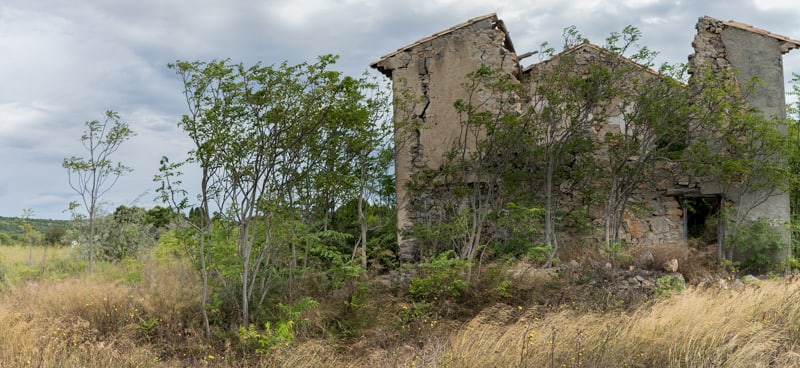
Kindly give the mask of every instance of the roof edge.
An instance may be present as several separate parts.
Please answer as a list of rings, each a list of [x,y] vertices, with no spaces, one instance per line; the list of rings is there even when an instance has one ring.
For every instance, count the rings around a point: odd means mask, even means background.
[[[523,73],[528,73],[538,66],[551,62],[559,58],[575,52],[583,48],[590,48],[602,53],[618,58],[633,65],[643,71],[656,76],[661,76],[662,74],[651,68],[640,64],[623,55],[616,54],[598,45],[592,43],[587,40],[572,46],[545,60],[529,65],[523,69]]]
[[[419,45],[449,34],[477,23],[486,20],[491,20],[495,25],[498,28],[504,32],[506,36],[506,47],[515,52],[514,47],[504,23],[497,17],[496,13],[492,13],[473,18],[449,28],[418,40],[415,42],[400,48],[395,51],[381,57],[380,59],[369,64],[371,68],[377,69],[384,74],[387,75],[386,71],[381,69],[378,64],[385,60],[397,55]]]
[[[723,25],[734,28],[765,36],[775,39],[784,43],[780,45],[782,54],[785,54],[794,49],[800,48],[800,40],[795,40],[789,37],[772,33],[764,29],[758,28],[751,25],[731,20],[729,21],[724,21],[708,16],[704,16],[702,19],[710,21],[717,21],[722,23]]]

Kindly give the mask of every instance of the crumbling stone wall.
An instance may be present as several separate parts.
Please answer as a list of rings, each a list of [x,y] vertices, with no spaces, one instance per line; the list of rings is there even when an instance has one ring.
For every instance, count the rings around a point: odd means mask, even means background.
[[[438,169],[442,164],[443,155],[452,147],[453,141],[459,137],[461,125],[453,104],[460,99],[467,99],[466,90],[462,85],[467,75],[482,66],[505,69],[510,75],[518,75],[519,66],[517,57],[503,24],[492,14],[469,21],[434,35],[390,54],[373,64],[375,68],[392,78],[395,98],[396,143],[396,177],[398,229],[404,230],[414,223],[416,218],[425,214],[411,211],[411,199],[424,202],[425,198],[411,198],[407,186],[412,177],[423,169]],[[401,261],[408,262],[416,260],[418,252],[413,242],[404,241],[401,234],[399,240]],[[425,192],[413,194],[417,196],[424,196]]]
[[[690,73],[696,73],[700,67],[709,67],[714,72],[732,72],[732,67],[727,57],[727,51],[722,39],[721,35],[725,27],[722,21],[707,17],[700,18],[696,25],[697,33],[692,43],[695,53],[689,56]]]
[[[458,114],[453,105],[458,99],[466,99],[465,76],[483,66],[502,69],[519,81],[526,79],[526,73],[536,73],[536,66],[522,71],[507,31],[495,14],[476,18],[433,35],[385,56],[371,66],[392,79],[395,98],[396,181],[400,260],[404,262],[414,262],[419,253],[413,241],[402,238],[402,231],[429,214],[412,210],[412,204],[434,201],[435,191],[415,191],[412,198],[407,187],[413,176],[427,169],[438,169],[443,164],[443,156],[453,145],[461,130]],[[708,17],[698,19],[697,34],[692,43],[695,53],[689,57],[691,73],[708,67],[713,72],[735,72],[740,82],[757,76],[763,83],[747,102],[770,116],[785,117],[781,54],[800,46],[799,42],[739,23],[721,21]],[[686,208],[682,201],[684,197],[720,195],[719,185],[696,178],[678,178],[669,175],[670,167],[664,167],[665,176],[652,185],[642,185],[634,195],[624,217],[622,240],[632,244],[685,244],[686,228]],[[776,222],[789,221],[789,199],[787,194],[779,193],[751,210],[751,218],[768,217]],[[622,130],[623,119],[611,115],[604,124],[596,126],[594,132],[600,140],[606,132]],[[595,55],[587,46],[577,60],[578,64],[589,65]],[[756,197],[735,196],[725,198],[739,205],[753,205]],[[595,207],[587,211],[595,225],[602,224],[603,209]]]
[[[783,65],[782,60],[783,54],[798,46],[796,42],[785,37],[772,34],[764,30],[733,21],[727,22],[704,16],[697,21],[697,33],[692,44],[696,52],[689,57],[691,70],[696,72],[702,68],[709,68],[716,73],[729,72],[739,85],[743,87],[755,78],[758,82],[753,90],[745,96],[749,106],[757,109],[767,116],[782,119],[786,117]],[[790,237],[789,230],[781,224],[790,223],[790,200],[788,194],[775,190],[770,190],[740,193],[734,190],[725,195],[734,205],[747,210],[747,218],[753,220],[768,219],[776,225],[774,229],[781,233],[784,242],[788,244]],[[720,193],[718,187],[713,183],[702,183],[701,187],[704,194]],[[785,253],[776,256],[783,258],[790,254],[788,248]]]

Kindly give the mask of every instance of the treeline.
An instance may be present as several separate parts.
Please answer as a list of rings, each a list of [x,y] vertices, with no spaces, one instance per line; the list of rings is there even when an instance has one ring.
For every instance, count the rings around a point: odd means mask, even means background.
[[[20,227],[20,218],[14,217],[0,217],[0,245],[9,245],[21,241],[25,231]],[[69,225],[69,220],[38,219],[27,219],[33,229],[38,232],[43,234],[58,228],[66,229]]]

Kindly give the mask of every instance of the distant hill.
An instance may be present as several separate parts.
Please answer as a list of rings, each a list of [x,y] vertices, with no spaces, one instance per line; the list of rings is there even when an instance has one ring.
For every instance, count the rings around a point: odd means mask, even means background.
[[[70,226],[70,220],[32,219],[27,219],[34,229],[42,233],[46,232],[50,229],[57,226],[65,227],[66,228]],[[23,233],[19,227],[20,223],[20,219],[16,217],[0,217],[0,232],[7,234],[13,238],[16,238]]]

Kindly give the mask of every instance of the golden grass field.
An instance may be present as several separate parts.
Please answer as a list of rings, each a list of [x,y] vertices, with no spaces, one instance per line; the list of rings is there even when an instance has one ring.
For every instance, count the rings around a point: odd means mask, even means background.
[[[197,277],[185,261],[150,257],[138,264],[103,265],[94,277],[60,273],[50,278],[46,271],[28,279],[10,274],[28,264],[27,249],[0,247],[7,279],[0,288],[0,367],[445,367],[800,367],[800,279],[777,278],[731,289],[696,286],[679,293],[646,302],[632,310],[601,313],[568,306],[545,311],[533,306],[495,304],[468,321],[432,321],[425,329],[405,339],[384,339],[392,344],[369,342],[382,332],[375,332],[343,342],[321,334],[300,336],[293,345],[267,356],[244,357],[228,344],[206,342],[201,336]],[[71,258],[68,251],[50,249],[45,262]],[[396,304],[383,305],[380,319],[390,320],[398,314]],[[373,303],[387,303],[377,296]]]

